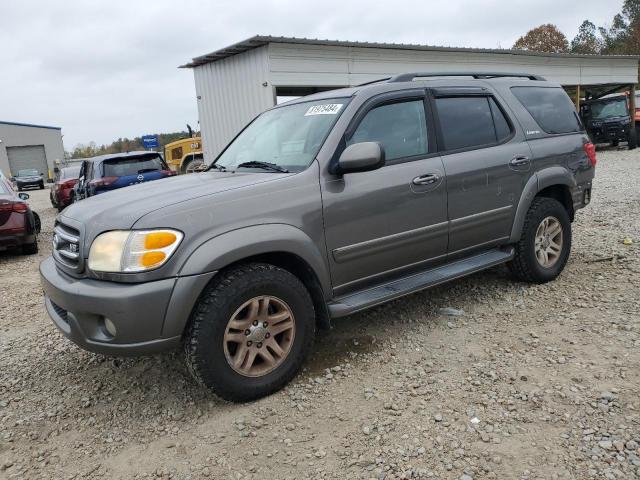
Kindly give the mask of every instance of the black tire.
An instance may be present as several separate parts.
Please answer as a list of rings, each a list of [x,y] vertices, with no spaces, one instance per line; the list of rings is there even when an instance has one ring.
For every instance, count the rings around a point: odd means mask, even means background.
[[[545,283],[557,278],[566,265],[571,249],[571,222],[568,213],[563,205],[555,199],[543,197],[537,197],[533,201],[526,215],[521,238],[515,246],[515,257],[508,265],[514,276],[520,280],[532,283]],[[535,238],[538,227],[543,220],[548,216],[555,217],[560,222],[563,238],[561,251],[556,263],[547,268],[540,264],[535,253]]]
[[[41,182],[39,185],[40,190],[41,189],[44,189],[45,188],[44,183],[45,182]]]
[[[628,139],[628,149],[631,150],[637,148],[637,133],[636,129],[631,129],[629,130]]]
[[[187,367],[196,380],[224,399],[235,402],[251,401],[268,395],[282,388],[296,375],[312,348],[315,334],[315,317],[313,303],[309,293],[301,281],[286,270],[265,263],[250,263],[233,268],[218,275],[202,294],[193,312],[185,337],[184,345]],[[237,372],[230,366],[225,355],[223,341],[228,322],[239,307],[249,300],[259,295],[272,295],[286,302],[293,313],[295,325],[295,335],[289,352],[280,365],[270,372],[260,376],[250,377]]]
[[[21,250],[22,250],[22,254],[26,255],[30,255],[37,254],[38,252],[38,245],[37,240],[30,244],[26,244],[22,245]]]

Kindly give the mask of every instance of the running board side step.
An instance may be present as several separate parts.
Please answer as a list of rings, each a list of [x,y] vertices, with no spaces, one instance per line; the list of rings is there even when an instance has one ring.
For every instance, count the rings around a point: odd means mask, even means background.
[[[340,297],[328,304],[329,311],[331,318],[343,317],[406,295],[425,289],[507,262],[514,257],[514,247],[509,247],[502,249],[494,249],[419,273],[387,283]]]

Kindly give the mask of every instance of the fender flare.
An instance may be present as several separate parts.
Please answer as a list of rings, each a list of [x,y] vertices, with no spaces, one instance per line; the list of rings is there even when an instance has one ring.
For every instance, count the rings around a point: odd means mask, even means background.
[[[528,180],[523,189],[517,208],[511,231],[509,242],[514,243],[518,242],[521,236],[526,214],[538,192],[552,185],[564,185],[572,189],[576,187],[576,181],[570,171],[563,167],[559,166],[552,166],[534,173]]]
[[[316,276],[323,290],[327,294],[332,291],[330,278],[326,262],[326,258],[308,235],[298,228],[288,224],[263,224],[233,230],[208,240],[198,247],[185,262],[179,272],[179,276],[197,275],[206,272],[217,271],[233,263],[256,255],[272,253],[287,253],[295,255],[307,263]]]

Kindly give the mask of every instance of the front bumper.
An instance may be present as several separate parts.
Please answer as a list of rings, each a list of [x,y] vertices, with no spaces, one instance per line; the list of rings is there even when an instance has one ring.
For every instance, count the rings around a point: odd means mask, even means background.
[[[57,270],[53,257],[49,257],[40,264],[40,273],[47,311],[54,323],[65,336],[85,350],[108,355],[142,355],[175,348],[180,344],[181,336],[199,294],[214,273],[134,284],[126,284],[90,279],[76,279]],[[109,319],[116,328],[116,334],[111,336],[105,325],[105,319]]]
[[[39,186],[42,184],[44,184],[44,180],[34,180],[30,181],[16,181],[16,185],[21,188],[28,187],[34,187]]]

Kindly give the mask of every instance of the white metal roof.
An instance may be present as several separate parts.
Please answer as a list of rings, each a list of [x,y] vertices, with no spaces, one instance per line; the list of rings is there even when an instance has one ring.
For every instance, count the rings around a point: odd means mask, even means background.
[[[180,66],[180,68],[191,68],[210,63],[272,43],[277,43],[352,47],[369,48],[442,52],[485,53],[492,53],[506,55],[535,56],[539,57],[602,58],[613,59],[617,58],[626,59],[640,59],[640,56],[620,55],[609,55],[605,56],[585,54],[551,53],[506,49],[462,48],[413,44],[366,42],[333,40],[263,35],[256,35],[247,39],[204,55],[193,58],[189,63]]]

